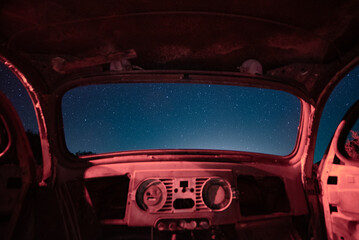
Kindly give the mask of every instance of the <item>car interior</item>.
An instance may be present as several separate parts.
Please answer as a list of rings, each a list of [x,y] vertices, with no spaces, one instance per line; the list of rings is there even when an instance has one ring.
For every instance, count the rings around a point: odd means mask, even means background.
[[[57,239],[160,240],[303,239],[359,239],[359,209],[356,201],[359,197],[358,131],[359,101],[351,107],[339,125],[321,162],[314,164],[314,154],[321,115],[331,93],[343,77],[359,64],[359,3],[355,0],[342,1],[290,2],[282,0],[275,3],[261,0],[220,2],[212,1],[112,1],[7,0],[0,4],[0,66],[10,71],[28,94],[35,117],[36,130],[26,129],[16,101],[9,100],[10,88],[0,89],[0,239]],[[11,77],[3,73],[0,82]]]

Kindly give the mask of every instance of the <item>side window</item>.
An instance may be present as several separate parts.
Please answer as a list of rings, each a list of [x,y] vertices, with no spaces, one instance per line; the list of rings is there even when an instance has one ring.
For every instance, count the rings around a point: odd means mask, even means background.
[[[359,65],[344,77],[331,94],[327,102],[322,115],[320,122],[317,139],[315,150],[314,161],[315,163],[320,161],[324,154],[337,127],[347,111],[359,98],[358,92],[359,86]]]
[[[38,164],[42,164],[42,154],[38,126],[34,108],[31,100],[25,88],[15,74],[2,63],[0,63],[0,91],[5,94],[8,99],[10,100],[17,112],[22,122],[28,138],[35,158]],[[5,132],[1,138],[1,141],[5,141],[6,137]],[[0,142],[1,147],[4,142]]]
[[[347,154],[351,159],[355,160],[359,160],[359,119],[358,119],[352,128],[349,134],[345,143],[345,147],[344,148]]]

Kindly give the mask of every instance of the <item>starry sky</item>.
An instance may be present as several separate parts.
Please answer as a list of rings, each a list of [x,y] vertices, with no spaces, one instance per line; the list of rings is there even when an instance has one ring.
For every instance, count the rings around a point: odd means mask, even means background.
[[[36,118],[34,109],[30,98],[26,90],[15,75],[14,75],[12,71],[7,68],[4,64],[0,62],[0,89],[10,100],[13,104],[19,115],[24,125],[24,129],[37,133],[39,132]]]
[[[314,158],[314,162],[320,161],[324,154],[337,127],[347,111],[359,98],[359,66],[357,66],[342,79],[331,94],[324,109],[322,114],[318,131],[317,141],[316,145]],[[358,124],[355,124],[355,130],[359,130]]]
[[[279,91],[231,86],[167,83],[134,83],[128,84],[94,85],[76,88],[71,90],[64,95],[62,105],[63,117],[66,141],[69,150],[74,153],[80,150],[99,153],[123,150],[156,149],[207,149],[238,150],[286,155],[292,151],[295,144],[300,115],[300,100],[289,94]]]
[[[174,84],[122,84],[120,85],[106,85],[82,87],[72,90],[65,95],[62,104],[66,142],[70,151],[74,153],[78,151],[90,151],[98,153],[126,150],[164,148],[189,148],[238,150],[286,155],[293,149],[299,122],[299,101],[294,97],[285,93],[269,90],[226,86]],[[315,154],[315,162],[320,160],[338,124],[348,108],[359,98],[356,89],[359,89],[359,67],[356,67],[342,80],[332,93],[324,110],[319,129]],[[0,90],[4,92],[14,104],[24,124],[25,129],[38,132],[36,119],[30,99],[26,91],[11,71],[1,64],[0,69]]]

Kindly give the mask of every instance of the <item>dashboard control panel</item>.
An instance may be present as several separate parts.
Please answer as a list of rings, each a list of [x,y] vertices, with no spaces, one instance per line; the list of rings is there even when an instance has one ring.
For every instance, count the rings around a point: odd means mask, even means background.
[[[235,179],[231,170],[221,169],[222,170],[200,171],[196,170],[193,174],[189,171],[180,171],[172,172],[170,176],[167,171],[156,173],[156,179],[153,172],[145,171],[136,172],[131,186],[133,191],[129,191],[129,215],[128,224],[135,226],[152,226],[158,229],[168,230],[175,229],[205,229],[212,224],[217,224],[212,221],[217,221],[223,224],[227,221],[234,222],[237,217],[235,214],[239,204],[233,204],[235,197]]]

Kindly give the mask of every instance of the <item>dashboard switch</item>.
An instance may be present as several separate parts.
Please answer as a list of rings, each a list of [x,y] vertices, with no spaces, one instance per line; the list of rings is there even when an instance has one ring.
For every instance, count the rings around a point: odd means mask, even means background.
[[[164,231],[166,228],[166,224],[162,222],[160,222],[159,224],[158,222],[157,229],[160,231]]]
[[[206,221],[201,221],[199,224],[199,226],[203,229],[208,229],[210,226],[208,222]]]
[[[177,226],[176,222],[171,222],[169,225],[169,229],[170,231],[174,231],[177,230]]]

